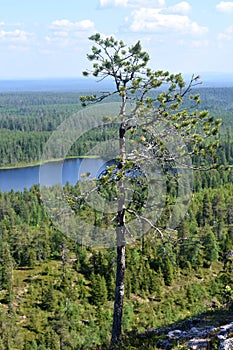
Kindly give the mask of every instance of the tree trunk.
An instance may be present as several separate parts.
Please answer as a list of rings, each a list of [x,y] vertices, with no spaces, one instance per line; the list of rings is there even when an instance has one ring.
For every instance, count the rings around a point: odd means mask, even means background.
[[[120,339],[122,328],[122,320],[123,308],[124,286],[125,264],[125,246],[123,245],[118,247],[117,248],[117,262],[116,283],[116,289],[115,293],[114,310],[113,320],[112,331],[112,336],[111,343],[112,345],[118,343]]]
[[[118,202],[117,225],[116,229],[117,243],[117,258],[116,281],[116,285],[114,307],[113,321],[112,332],[112,336],[111,343],[115,344],[119,341],[121,333],[122,320],[123,308],[124,286],[125,266],[125,233],[126,229],[125,224],[125,191],[123,181],[120,180],[118,184],[118,188],[120,196]]]
[[[115,299],[114,304],[113,319],[112,332],[111,345],[113,346],[119,342],[122,330],[123,301],[124,295],[124,288],[125,266],[125,235],[126,231],[125,222],[125,189],[123,180],[119,180],[118,185],[118,191],[119,195],[118,200],[117,225],[116,229],[117,249],[117,259],[116,280]],[[121,165],[125,164],[126,156],[126,149],[125,138],[126,126],[124,122],[120,125],[119,132],[119,142],[121,161]],[[126,96],[123,97],[122,105],[121,114],[125,113]]]

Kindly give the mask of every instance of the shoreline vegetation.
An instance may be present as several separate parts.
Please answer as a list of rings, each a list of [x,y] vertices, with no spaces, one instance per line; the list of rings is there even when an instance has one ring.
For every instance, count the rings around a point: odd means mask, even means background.
[[[45,164],[52,163],[61,162],[70,160],[75,159],[97,159],[101,157],[95,156],[89,156],[85,155],[87,156],[70,156],[66,158],[57,158],[44,161],[39,161],[27,163],[21,162],[23,163],[8,165],[4,166],[0,166],[0,170],[20,169],[38,166]]]

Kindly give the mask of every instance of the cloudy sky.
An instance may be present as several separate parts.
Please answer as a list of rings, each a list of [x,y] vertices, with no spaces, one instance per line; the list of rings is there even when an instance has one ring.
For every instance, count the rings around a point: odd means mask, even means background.
[[[208,72],[233,72],[233,1],[207,0],[189,0],[185,1],[169,0],[50,0],[0,0],[0,79],[17,78],[72,77],[81,77],[81,72],[90,66],[85,55],[90,51],[91,43],[88,38],[91,34],[98,32],[104,35],[113,35],[130,45],[140,39],[144,48],[150,55],[150,66],[154,69],[165,69],[171,72],[193,73]]]

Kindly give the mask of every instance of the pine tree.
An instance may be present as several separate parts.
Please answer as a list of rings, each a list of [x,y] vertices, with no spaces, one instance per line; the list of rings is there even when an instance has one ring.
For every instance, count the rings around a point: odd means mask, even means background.
[[[181,74],[171,74],[166,71],[159,70],[155,71],[148,67],[149,57],[148,53],[143,51],[140,42],[128,47],[122,40],[118,41],[113,37],[102,38],[100,34],[96,33],[89,38],[94,44],[87,58],[92,62],[93,70],[83,72],[84,77],[90,74],[101,79],[112,78],[115,84],[115,89],[108,93],[103,93],[99,95],[81,96],[82,105],[85,106],[89,103],[101,102],[110,96],[117,94],[120,99],[118,115],[119,121],[118,133],[119,145],[119,163],[114,173],[111,169],[107,170],[106,175],[99,179],[100,186],[111,186],[114,180],[117,196],[117,208],[114,222],[115,222],[117,253],[116,283],[111,344],[115,344],[119,342],[121,334],[123,307],[126,252],[127,220],[127,215],[142,220],[141,211],[137,207],[138,203],[133,203],[131,207],[127,207],[126,187],[125,182],[128,173],[141,164],[145,164],[153,158],[159,162],[163,168],[168,180],[174,163],[179,159],[179,163],[186,155],[193,156],[200,155],[204,162],[205,157],[211,158],[219,144],[215,140],[206,144],[205,139],[218,133],[220,121],[210,118],[208,111],[193,110],[185,109],[183,103],[185,98],[192,102],[192,106],[200,104],[200,96],[191,94],[192,87],[199,84],[199,76],[193,75],[190,81],[187,85]],[[164,135],[168,133],[163,127],[165,122],[166,127],[175,128],[170,133],[173,139],[177,137],[186,140],[189,145],[188,151],[182,150],[182,154],[173,151],[172,160],[164,142]],[[126,140],[132,136],[141,140],[145,148],[139,152],[127,153]],[[149,221],[152,230],[157,233],[157,223]],[[127,111],[127,105],[134,100],[134,107]],[[162,92],[158,90],[166,83],[166,89]],[[150,94],[155,91],[159,93]]]

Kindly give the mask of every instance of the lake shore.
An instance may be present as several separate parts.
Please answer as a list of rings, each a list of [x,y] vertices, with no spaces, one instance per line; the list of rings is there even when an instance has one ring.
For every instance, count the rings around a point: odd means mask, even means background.
[[[65,158],[60,158],[52,159],[44,161],[39,161],[27,163],[23,163],[8,165],[0,166],[0,170],[18,169],[25,168],[33,167],[38,166],[49,163],[61,162],[66,160],[79,159],[97,159],[101,157],[96,156],[92,155],[94,156],[72,156]]]

